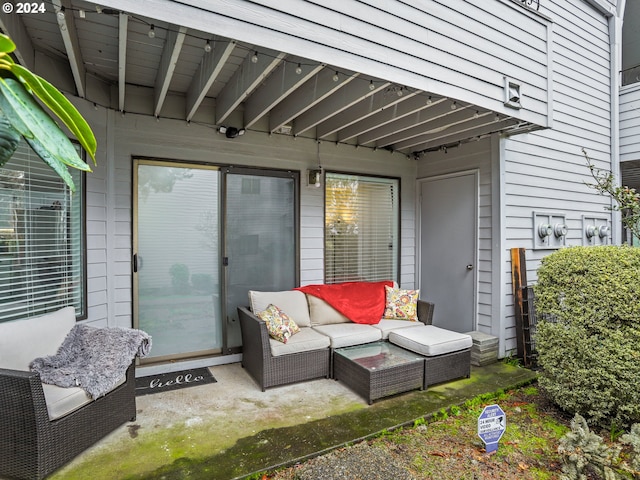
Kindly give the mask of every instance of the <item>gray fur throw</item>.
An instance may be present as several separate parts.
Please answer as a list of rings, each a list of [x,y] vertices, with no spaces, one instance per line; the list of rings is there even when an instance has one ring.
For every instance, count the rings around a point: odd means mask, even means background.
[[[77,324],[72,328],[55,355],[37,358],[30,363],[30,370],[40,373],[41,382],[62,387],[81,387],[94,399],[104,395],[114,388],[123,377],[136,355],[143,357],[151,350],[151,336],[140,330],[119,327],[107,328],[97,328],[81,324]]]

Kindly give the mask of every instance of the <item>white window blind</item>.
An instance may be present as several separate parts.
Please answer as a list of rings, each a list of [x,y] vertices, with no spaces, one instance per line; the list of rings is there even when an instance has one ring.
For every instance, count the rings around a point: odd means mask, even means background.
[[[75,307],[77,316],[85,315],[84,287],[85,283],[84,259],[83,206],[83,174],[75,169],[70,169],[76,188],[76,193],[72,195],[62,180],[23,141],[14,155],[0,170],[0,322],[36,316],[70,305]]]
[[[394,179],[332,173],[327,173],[325,179],[325,283],[334,283],[353,281],[367,281],[396,280],[398,275],[399,229],[399,179]]]

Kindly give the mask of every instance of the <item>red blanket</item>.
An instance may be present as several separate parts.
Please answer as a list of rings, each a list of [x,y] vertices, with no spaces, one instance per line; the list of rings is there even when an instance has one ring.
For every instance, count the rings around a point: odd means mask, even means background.
[[[392,287],[394,282],[388,281],[379,282],[350,282],[326,285],[324,284],[303,286],[295,289],[307,294],[313,295],[325,301],[335,309],[355,323],[368,324],[375,324],[379,323],[384,313],[386,302],[386,296],[385,285]]]

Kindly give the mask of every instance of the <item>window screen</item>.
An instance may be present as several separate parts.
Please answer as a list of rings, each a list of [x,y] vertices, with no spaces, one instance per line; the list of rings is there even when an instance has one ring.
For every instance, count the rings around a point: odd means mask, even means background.
[[[399,179],[394,179],[332,173],[327,173],[325,180],[325,283],[336,283],[350,281],[367,281],[396,280],[398,276],[399,228]]]
[[[83,214],[83,173],[70,168],[77,192],[72,195],[62,180],[23,141],[14,155],[0,170],[0,322],[41,315],[68,305],[75,306],[77,316],[85,316],[84,286],[85,276],[83,257],[84,247]]]

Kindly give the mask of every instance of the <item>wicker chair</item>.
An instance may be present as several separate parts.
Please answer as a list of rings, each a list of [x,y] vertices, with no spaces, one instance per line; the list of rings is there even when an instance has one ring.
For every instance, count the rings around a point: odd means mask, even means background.
[[[270,387],[319,378],[328,378],[330,373],[330,351],[328,347],[323,349],[309,351],[278,356],[273,356],[270,347],[269,336],[265,322],[261,321],[245,307],[239,307],[238,312],[241,328],[243,347],[242,365],[261,387],[262,391]]]
[[[107,394],[73,412],[50,422],[39,374],[34,372],[0,369],[0,477],[27,479],[42,479],[71,460],[80,453],[124,423],[136,419],[135,389],[135,369],[133,364],[128,368],[125,382]]]
[[[24,320],[0,323],[0,478],[42,479],[72,459],[93,444],[124,423],[136,419],[135,386],[135,367],[133,363],[128,367],[124,381],[105,395],[90,402],[73,394],[62,398],[66,401],[73,397],[72,404],[53,414],[51,420],[43,386],[39,374],[29,370],[28,365],[35,357],[54,354],[75,322],[75,312],[71,306],[45,315]],[[71,411],[65,412],[68,407]]]

